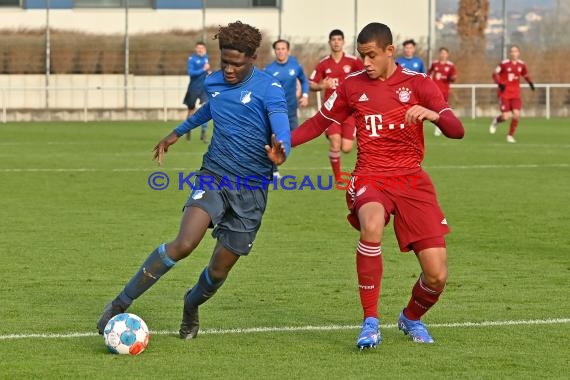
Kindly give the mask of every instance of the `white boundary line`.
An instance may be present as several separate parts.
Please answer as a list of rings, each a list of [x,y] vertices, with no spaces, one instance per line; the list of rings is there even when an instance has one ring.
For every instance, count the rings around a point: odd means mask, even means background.
[[[181,171],[185,173],[189,173],[197,170],[192,170],[188,168],[171,168],[157,167],[155,168],[118,168],[108,169],[86,168],[0,168],[0,173],[19,172],[134,172]],[[476,165],[446,165],[424,166],[423,169],[430,170],[436,170],[440,169],[445,170],[487,169],[516,169],[539,168],[570,168],[570,164],[566,163],[553,163],[549,164],[527,164],[505,165],[488,164]],[[330,170],[330,167],[283,167],[287,170]]]
[[[261,327],[246,328],[226,329],[207,329],[199,332],[202,335],[217,335],[240,334],[292,332],[317,331],[328,331],[351,330],[359,329],[362,326],[356,325],[336,325],[314,326],[310,325],[306,326]],[[565,324],[570,323],[570,318],[558,318],[556,319],[522,320],[496,321],[465,322],[429,324],[429,328],[469,328],[473,327],[477,328],[510,326],[523,325],[542,325]],[[68,332],[70,333],[18,334],[0,335],[0,340],[37,339],[61,339],[99,336],[97,333],[85,332]],[[151,331],[151,335],[177,335],[178,331]],[[392,329],[397,327],[396,324],[382,324],[381,329]]]

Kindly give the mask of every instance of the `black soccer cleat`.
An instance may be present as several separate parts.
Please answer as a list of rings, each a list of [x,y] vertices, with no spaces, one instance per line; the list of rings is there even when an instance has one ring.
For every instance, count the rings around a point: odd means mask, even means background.
[[[184,299],[184,307],[181,325],[180,326],[179,335],[181,339],[193,339],[197,336],[199,328],[199,318],[198,307],[191,308],[187,306],[186,301],[187,295],[193,290],[191,289],[186,292]]]
[[[97,324],[97,329],[99,334],[102,335],[106,326],[110,319],[117,315],[125,312],[126,308],[124,308],[120,305],[114,300],[106,305],[104,309],[101,317]]]

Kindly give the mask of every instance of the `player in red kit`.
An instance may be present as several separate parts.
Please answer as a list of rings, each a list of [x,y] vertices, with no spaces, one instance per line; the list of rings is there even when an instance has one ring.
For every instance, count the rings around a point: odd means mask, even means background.
[[[325,90],[325,99],[329,97],[349,73],[363,69],[362,63],[357,57],[343,53],[344,39],[344,35],[341,30],[335,29],[329,33],[329,44],[331,53],[320,61],[316,68],[312,73],[310,77],[310,88],[314,91]],[[341,150],[346,153],[351,152],[353,144],[355,125],[353,118],[349,117],[340,124],[330,123],[330,127],[326,130],[326,135],[329,141],[329,158],[336,182],[340,180],[341,168],[340,158],[341,156]]]
[[[456,139],[463,138],[464,128],[447,104],[434,82],[424,74],[413,72],[396,65],[394,58],[395,49],[390,29],[382,23],[370,23],[358,35],[358,47],[365,69],[351,74],[336,89],[317,113],[292,133],[292,146],[299,145],[317,137],[333,122],[338,125],[351,114],[356,121],[357,161],[347,191],[347,203],[350,211],[348,219],[352,226],[361,232],[357,247],[356,260],[359,291],[364,317],[362,329],[356,343],[359,348],[376,347],[381,341],[378,316],[378,303],[383,266],[381,244],[384,228],[390,218],[394,214],[394,227],[400,250],[404,252],[414,250],[423,272],[413,287],[411,298],[399,317],[398,327],[416,342],[429,343],[434,341],[420,319],[437,301],[445,286],[447,278],[447,255],[444,235],[449,232],[446,219],[438,204],[433,184],[421,167],[424,154],[423,121],[430,121],[439,127],[445,136]]]
[[[433,62],[428,70],[428,74],[432,79],[440,90],[446,102],[449,102],[450,84],[456,81],[456,69],[454,64],[448,60],[449,54],[449,50],[442,46],[439,50],[439,60]],[[441,136],[441,131],[436,126],[435,131],[435,136]]]
[[[520,77],[523,77],[528,83],[533,92],[535,88],[529,75],[525,63],[519,59],[520,55],[520,51],[519,47],[515,45],[510,48],[510,59],[502,61],[497,67],[492,75],[493,79],[498,85],[498,95],[500,103],[501,114],[495,118],[493,120],[489,130],[491,134],[496,134],[497,124],[509,119],[511,111],[512,113],[512,118],[506,142],[515,143],[514,135],[518,125],[520,112],[522,105],[520,93]]]

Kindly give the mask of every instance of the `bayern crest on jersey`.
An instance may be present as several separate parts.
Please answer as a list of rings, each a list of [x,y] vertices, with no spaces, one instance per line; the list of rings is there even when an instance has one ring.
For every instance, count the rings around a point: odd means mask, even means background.
[[[343,66],[343,70],[346,74],[350,73],[351,69],[351,66],[349,65],[345,65]]]
[[[399,88],[396,92],[398,95],[400,102],[401,102],[405,103],[410,101],[412,91],[405,87],[401,87],[403,88]]]

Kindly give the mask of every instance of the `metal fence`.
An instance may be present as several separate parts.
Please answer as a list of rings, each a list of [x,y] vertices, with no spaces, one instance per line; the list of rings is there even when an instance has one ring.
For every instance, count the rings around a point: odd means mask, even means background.
[[[163,80],[164,85],[116,86],[106,86],[94,85],[49,87],[43,86],[0,87],[1,122],[28,120],[81,120],[85,122],[95,120],[131,120],[152,118],[158,120],[179,119],[185,115],[186,108],[181,102],[186,89],[186,77],[182,76],[169,81]],[[570,84],[537,84],[535,93],[522,87],[523,103],[523,115],[549,118],[554,117],[570,117]],[[459,116],[472,118],[496,115],[498,111],[498,104],[496,94],[496,84],[457,84],[452,86],[450,103]],[[303,117],[308,117],[316,111],[316,96],[312,95],[309,108],[300,110]],[[147,79],[146,82],[157,83]]]

